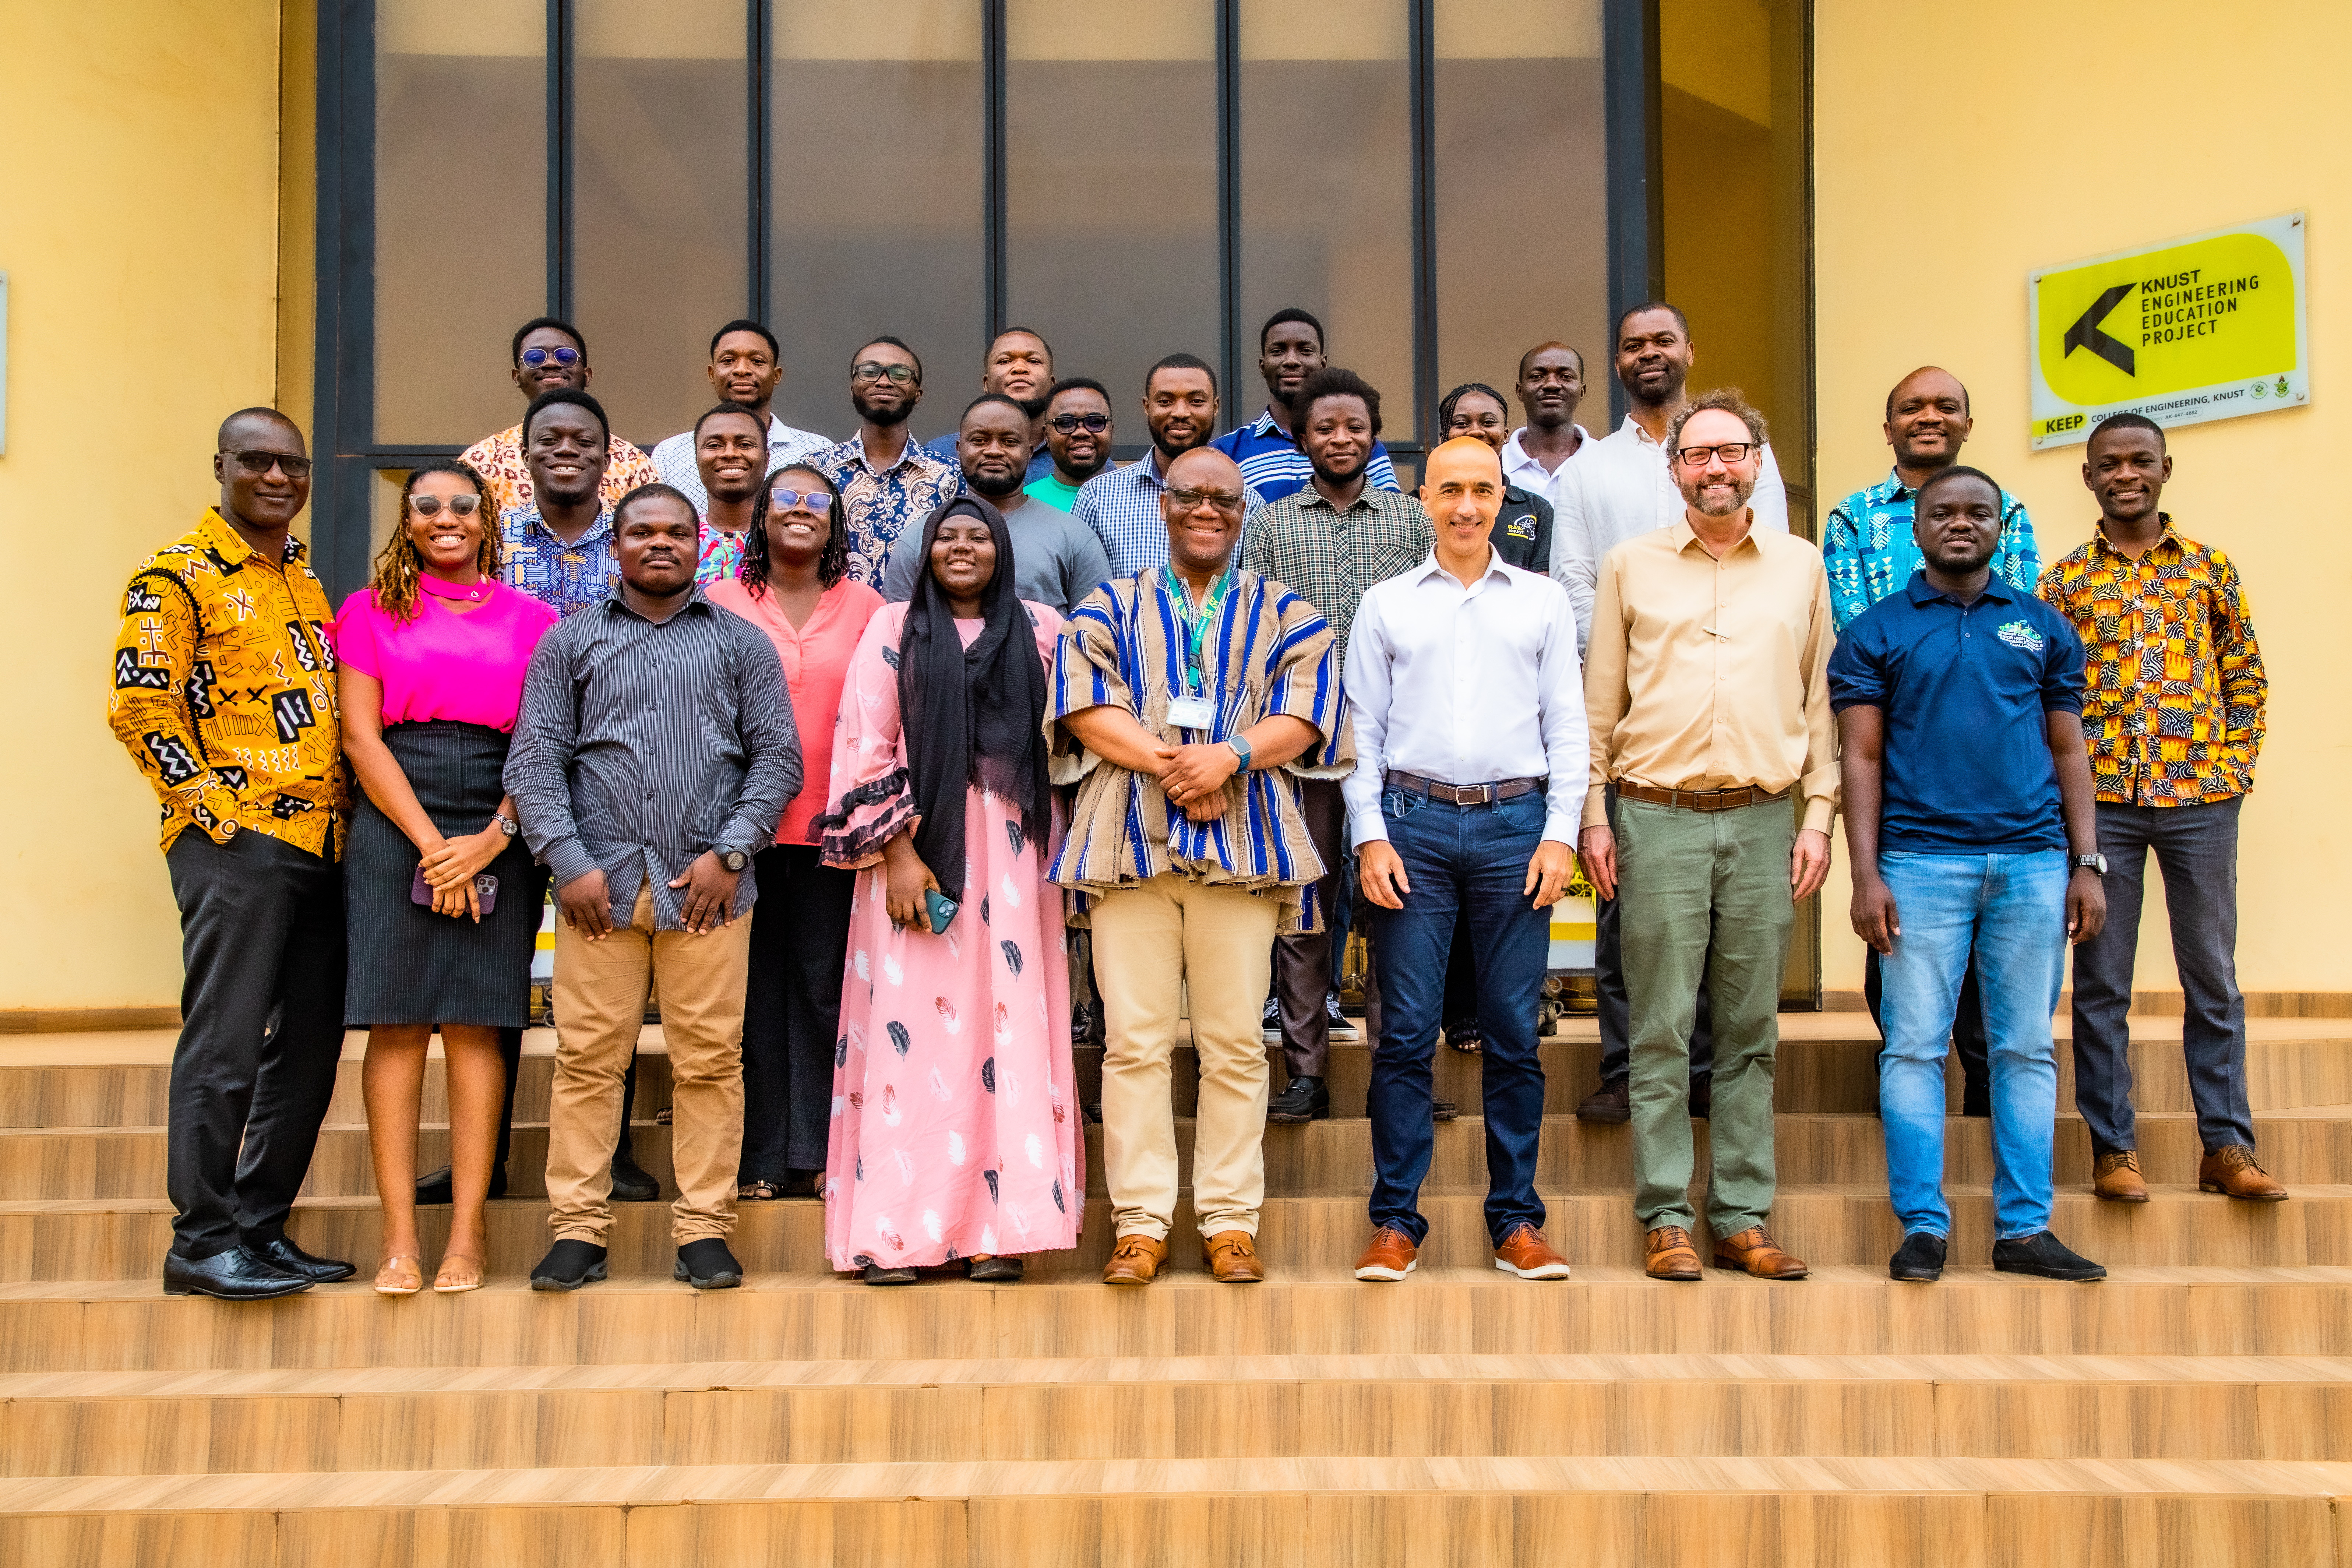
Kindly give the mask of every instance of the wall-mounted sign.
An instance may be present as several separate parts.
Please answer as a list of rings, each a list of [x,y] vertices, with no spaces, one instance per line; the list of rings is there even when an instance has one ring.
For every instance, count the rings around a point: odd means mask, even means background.
[[[2297,213],[2035,271],[2028,279],[2032,389],[2031,439],[2034,448],[2082,443],[2102,416],[2128,410],[2169,427],[2309,405],[2305,290],[2305,215]]]

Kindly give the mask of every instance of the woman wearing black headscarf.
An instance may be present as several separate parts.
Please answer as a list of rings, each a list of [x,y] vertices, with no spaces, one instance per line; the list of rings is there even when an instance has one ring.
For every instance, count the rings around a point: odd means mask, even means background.
[[[963,496],[933,512],[919,538],[924,569],[908,603],[883,606],[866,626],[843,691],[827,812],[818,822],[824,864],[858,871],[842,1001],[826,1185],[828,1254],[836,1268],[862,1268],[868,1284],[911,1283],[917,1268],[963,1263],[976,1279],[1019,1279],[1023,1254],[1075,1247],[1083,1204],[1083,1158],[1073,1079],[1060,892],[1044,878],[1055,835],[1042,721],[1059,615],[1015,595],[1012,542],[1002,516],[982,500]]]

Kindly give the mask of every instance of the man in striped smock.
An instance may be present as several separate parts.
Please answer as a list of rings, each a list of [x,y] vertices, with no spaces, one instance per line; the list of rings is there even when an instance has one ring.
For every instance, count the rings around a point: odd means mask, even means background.
[[[1169,1064],[1188,974],[1191,1033],[1201,1068],[1192,1190],[1206,1264],[1222,1282],[1263,1279],[1254,1243],[1264,1191],[1263,1132],[1270,1079],[1258,1021],[1276,935],[1319,930],[1324,916],[1314,889],[1325,868],[1301,814],[1299,779],[1345,777],[1354,759],[1331,629],[1316,609],[1278,583],[1231,563],[1244,513],[1244,483],[1230,458],[1202,447],[1172,462],[1160,502],[1170,542],[1169,563],[1105,584],[1073,611],[1062,633],[1045,719],[1058,782],[1083,781],[1051,878],[1076,892],[1092,924],[1108,1034],[1103,1070],[1103,1121],[1108,1177],[1118,1237],[1106,1283],[1145,1286],[1166,1258],[1178,1177]]]

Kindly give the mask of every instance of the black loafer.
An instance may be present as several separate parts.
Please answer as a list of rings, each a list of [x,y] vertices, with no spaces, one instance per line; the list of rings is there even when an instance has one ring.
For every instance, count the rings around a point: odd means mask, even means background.
[[[309,1277],[282,1269],[247,1247],[240,1246],[200,1259],[190,1259],[170,1252],[165,1258],[163,1285],[167,1296],[202,1295],[226,1300],[254,1300],[278,1298],[308,1289],[315,1282]]]
[[[659,1181],[637,1164],[630,1155],[616,1153],[611,1166],[612,1183],[611,1196],[614,1201],[636,1203],[657,1201],[661,1193]]]
[[[247,1238],[244,1247],[281,1271],[307,1279],[314,1283],[330,1283],[350,1279],[356,1273],[355,1266],[350,1262],[321,1258],[307,1253],[280,1235],[265,1242]]]
[[[888,1268],[868,1263],[864,1268],[863,1282],[870,1286],[891,1286],[912,1285],[918,1282],[917,1271],[911,1268]]]
[[[1908,1233],[1889,1262],[1890,1278],[1900,1281],[1930,1282],[1939,1280],[1946,1263],[1948,1251],[1948,1238],[1930,1233]]]
[[[708,1237],[686,1244],[677,1249],[673,1278],[703,1290],[738,1288],[741,1284],[742,1269],[723,1239]]]
[[[1626,1123],[1630,1119],[1630,1084],[1628,1079],[1607,1079],[1578,1106],[1575,1114],[1579,1121],[1608,1124]]]
[[[530,1274],[530,1288],[537,1291],[570,1291],[607,1278],[607,1248],[569,1237],[557,1241]]]
[[[1303,1076],[1292,1079],[1283,1090],[1268,1102],[1266,1119],[1270,1123],[1286,1124],[1304,1123],[1330,1118],[1330,1101],[1328,1091],[1322,1078]]]
[[[452,1169],[446,1165],[416,1179],[415,1203],[419,1205],[448,1205],[454,1202]],[[502,1165],[492,1173],[487,1194],[488,1199],[501,1199],[507,1195],[508,1186],[506,1171]]]
[[[2068,1281],[2095,1281],[2105,1279],[2107,1272],[2105,1267],[2080,1257],[2059,1241],[2053,1233],[2046,1230],[2026,1237],[2010,1240],[1995,1240],[1992,1263],[1997,1270]]]
[[[997,1283],[1011,1283],[1022,1281],[1025,1273],[1023,1258],[999,1255],[968,1263],[968,1276],[973,1281]]]

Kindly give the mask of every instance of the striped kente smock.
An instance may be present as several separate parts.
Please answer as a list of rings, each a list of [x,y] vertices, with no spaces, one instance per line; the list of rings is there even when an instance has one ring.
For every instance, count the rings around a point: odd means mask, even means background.
[[[1068,833],[1047,875],[1074,894],[1075,913],[1083,915],[1090,898],[1171,871],[1203,882],[1237,884],[1281,902],[1280,932],[1311,932],[1323,927],[1312,885],[1325,871],[1300,813],[1298,777],[1343,778],[1353,769],[1354,748],[1330,627],[1311,605],[1277,582],[1239,568],[1202,644],[1205,683],[1218,702],[1217,722],[1210,732],[1180,729],[1167,722],[1171,677],[1182,679],[1186,633],[1162,587],[1168,569],[1155,568],[1102,584],[1070,614],[1058,641],[1045,723],[1056,782],[1079,784]],[[1169,804],[1158,778],[1117,767],[1087,752],[1060,721],[1069,714],[1101,705],[1118,706],[1171,745],[1220,742],[1277,712],[1305,719],[1319,731],[1319,743],[1283,768],[1248,771],[1246,790],[1229,790],[1230,810],[1218,821],[1196,824]]]

